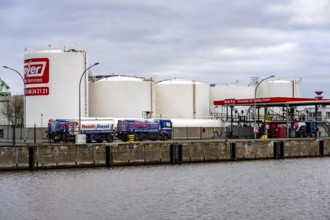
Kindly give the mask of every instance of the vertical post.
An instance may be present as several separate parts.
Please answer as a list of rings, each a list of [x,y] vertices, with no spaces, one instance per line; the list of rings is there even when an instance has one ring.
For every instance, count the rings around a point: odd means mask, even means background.
[[[195,120],[196,116],[196,82],[197,81],[193,80],[193,117]]]
[[[36,144],[36,124],[34,124],[34,144]]]
[[[13,143],[13,146],[17,145],[16,144],[16,138],[15,133],[16,135],[15,126],[16,125],[12,125],[12,129],[13,133],[12,132],[13,136],[13,141],[12,139]]]
[[[274,146],[273,144],[274,148],[274,152],[273,150],[274,155],[274,159],[278,159],[278,142],[274,142]]]
[[[284,146],[284,142],[280,142],[280,158],[283,159],[285,158],[285,151],[284,153],[285,149]]]
[[[180,165],[183,161],[183,157],[182,148],[183,150],[182,144],[180,144],[176,147],[178,147],[178,162]]]
[[[230,136],[232,139],[233,133],[233,119],[234,121],[233,116],[233,111],[234,107],[232,106],[230,106],[231,110],[231,119],[230,130],[231,128],[230,132]]]
[[[324,156],[324,142],[325,141],[321,140],[319,142],[319,156],[322,157]]]
[[[231,160],[236,160],[237,159],[236,156],[236,143],[231,143]]]
[[[35,166],[34,167],[35,163],[35,152],[34,147],[29,147],[29,170],[34,170]]]
[[[175,145],[174,144],[170,144],[170,162],[171,164],[175,164],[176,158],[176,152]]]
[[[107,167],[110,167],[111,162],[110,159],[110,146],[107,145],[105,148],[106,164]]]

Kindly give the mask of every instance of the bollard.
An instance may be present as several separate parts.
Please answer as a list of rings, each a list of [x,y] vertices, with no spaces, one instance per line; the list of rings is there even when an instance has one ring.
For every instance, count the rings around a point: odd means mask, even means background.
[[[236,143],[231,143],[231,160],[236,160],[237,159],[236,156]]]
[[[284,142],[280,142],[280,153],[279,151],[280,155],[280,158],[283,159],[284,159],[285,155],[284,150],[285,149],[284,146]]]
[[[274,142],[274,159],[278,159],[278,142]]]
[[[128,144],[129,148],[130,149],[134,149],[134,143],[135,135],[133,134],[128,135],[129,137],[129,146]]]
[[[180,164],[182,164],[183,160],[182,157],[183,159],[182,148],[182,144],[180,144],[177,146],[178,152],[178,157],[177,162]]]
[[[324,142],[325,141],[321,140],[319,142],[319,156],[322,157],[324,156]]]
[[[170,147],[170,162],[171,164],[175,164],[176,160],[176,149],[174,148],[176,148],[174,144],[171,144]]]
[[[110,159],[110,146],[106,146],[105,148],[106,164],[107,167],[110,167],[111,162]]]
[[[35,163],[35,152],[34,147],[29,147],[29,170],[34,170],[35,166],[34,167]]]

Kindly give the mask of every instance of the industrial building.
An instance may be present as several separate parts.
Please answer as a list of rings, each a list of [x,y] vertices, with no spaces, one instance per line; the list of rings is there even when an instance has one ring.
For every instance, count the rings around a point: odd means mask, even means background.
[[[172,79],[157,81],[157,79],[124,75],[100,75],[93,73],[91,69],[87,70],[90,66],[86,49],[78,46],[62,47],[50,46],[46,48],[25,48],[24,63],[24,69],[26,92],[26,128],[33,128],[37,123],[37,127],[46,127],[48,120],[57,118],[78,119],[80,110],[81,117],[106,118],[168,118],[173,120],[173,127],[222,127],[226,125],[223,115],[228,113],[227,105],[215,108],[214,101],[228,99],[241,99],[269,97],[302,97],[302,80],[267,80],[259,85],[259,79],[255,77],[251,78],[251,82],[247,85],[237,84],[212,84],[191,79]],[[251,114],[251,106],[238,106],[236,111],[246,114]],[[257,91],[255,85],[259,86]]]

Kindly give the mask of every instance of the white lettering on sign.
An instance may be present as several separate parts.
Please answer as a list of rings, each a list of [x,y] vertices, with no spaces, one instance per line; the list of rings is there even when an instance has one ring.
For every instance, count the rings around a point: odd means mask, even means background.
[[[46,61],[33,62],[32,60],[29,62],[24,64],[24,72],[26,77],[42,77],[44,75],[46,66]]]

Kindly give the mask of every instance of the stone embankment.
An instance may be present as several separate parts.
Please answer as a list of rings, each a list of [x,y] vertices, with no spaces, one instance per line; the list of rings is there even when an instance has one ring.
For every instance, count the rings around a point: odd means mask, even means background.
[[[20,170],[24,169],[29,170],[51,168],[88,167],[106,167],[123,165],[176,164],[198,162],[232,161],[243,160],[272,159],[298,158],[309,157],[319,157],[330,156],[330,138],[315,139],[311,138],[299,139],[291,139],[241,140],[243,139],[196,140],[156,142],[137,142],[133,144],[119,142],[109,144],[105,143],[101,144],[70,144],[66,143],[56,144],[46,144],[11,146],[0,146],[0,170]]]

